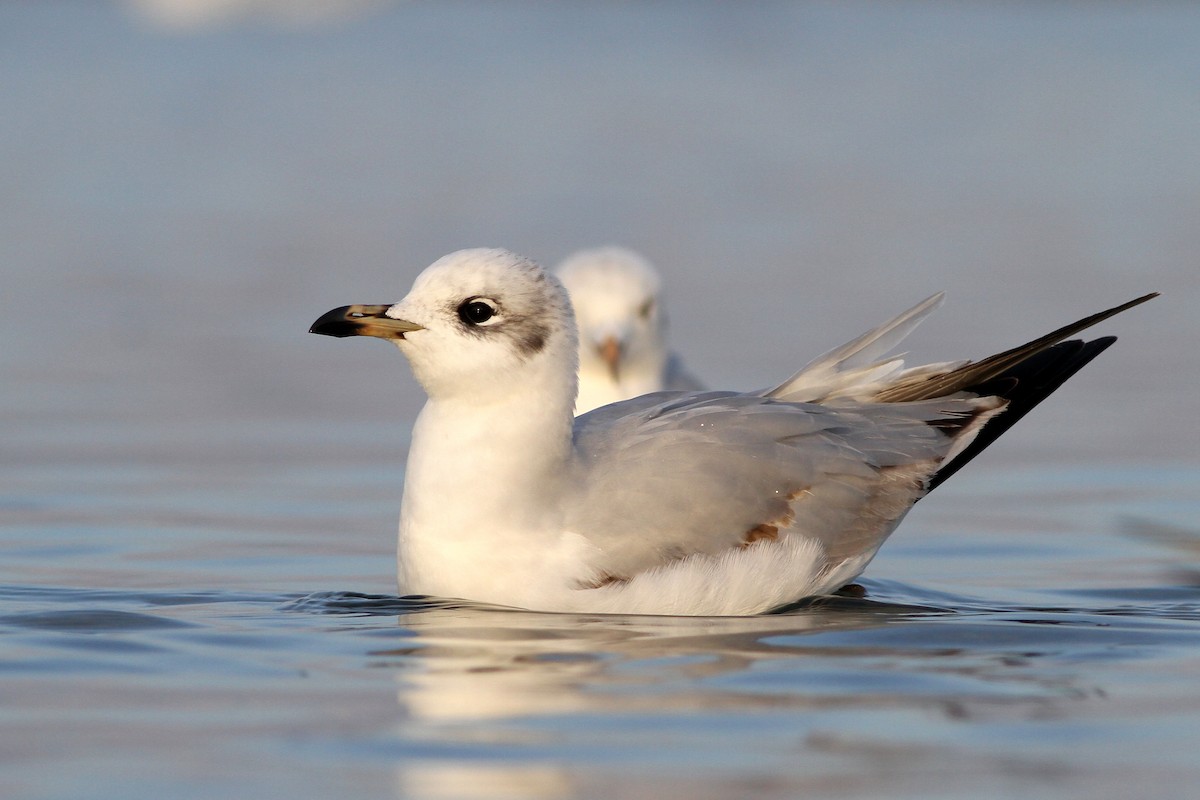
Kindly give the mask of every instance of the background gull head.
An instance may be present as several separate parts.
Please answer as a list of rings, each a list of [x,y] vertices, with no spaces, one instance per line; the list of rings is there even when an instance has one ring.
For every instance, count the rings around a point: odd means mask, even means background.
[[[667,314],[663,306],[662,281],[658,271],[645,257],[627,248],[610,246],[578,251],[563,261],[555,270],[570,294],[579,333],[579,393],[576,405],[576,413],[584,413],[599,406],[666,389],[699,389],[701,385],[683,369],[680,357],[667,350]]]

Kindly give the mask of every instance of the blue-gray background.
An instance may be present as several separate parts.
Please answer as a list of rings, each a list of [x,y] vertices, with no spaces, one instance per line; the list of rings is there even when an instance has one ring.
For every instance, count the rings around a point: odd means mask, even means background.
[[[644,251],[665,273],[674,345],[711,386],[747,389],[780,380],[809,358],[942,288],[948,304],[910,340],[914,359],[979,357],[1152,289],[1165,296],[1101,327],[1123,340],[912,516],[868,574],[940,589],[981,588],[1015,602],[1040,585],[1079,587],[1153,584],[1168,556],[1120,534],[1132,525],[1195,528],[1200,218],[1200,8],[1186,3],[762,3],[544,4],[131,0],[125,3],[35,2],[0,5],[0,513],[6,585],[63,589],[392,592],[394,529],[408,428],[423,399],[398,354],[380,344],[307,336],[314,317],[337,304],[398,301],[420,268],[461,246],[504,246],[553,264],[575,248],[616,242]],[[99,773],[96,795],[128,796],[120,752],[94,752],[72,738],[56,753],[66,722],[33,699],[4,728],[10,762],[28,766],[18,790],[64,797]],[[308,777],[287,766],[258,783],[262,762],[229,773],[240,790],[380,790],[341,776],[343,751],[332,748],[305,762],[335,764]],[[11,663],[29,697],[60,697],[60,670],[92,697],[112,663],[38,657]],[[166,685],[193,673],[255,675],[215,643],[186,668],[148,666]],[[579,776],[617,754],[583,749],[558,796],[603,791]],[[157,789],[177,797],[193,772],[165,755]],[[212,734],[185,711],[165,724],[189,747]],[[783,797],[795,789],[784,757],[764,770]],[[1065,761],[1067,777],[1112,754],[1102,748]],[[129,698],[97,702],[96,718],[118,719]],[[1158,740],[1159,775],[1186,765]],[[1020,747],[1024,729],[977,747]],[[661,729],[642,720],[660,742],[676,723],[662,708]],[[30,588],[23,611],[36,614],[48,600]],[[294,735],[287,722],[274,718],[264,737]],[[1161,699],[1163,707],[1193,708],[1196,695]],[[48,765],[64,755],[83,765],[73,773]],[[912,783],[921,797],[940,784],[936,776]],[[985,782],[1003,770],[971,759]],[[1065,784],[1093,792],[1112,778]],[[687,770],[669,758],[654,778]],[[520,754],[480,755],[529,767]],[[240,704],[224,694],[199,708]],[[109,604],[162,603],[123,595]],[[381,707],[369,691],[356,708]]]

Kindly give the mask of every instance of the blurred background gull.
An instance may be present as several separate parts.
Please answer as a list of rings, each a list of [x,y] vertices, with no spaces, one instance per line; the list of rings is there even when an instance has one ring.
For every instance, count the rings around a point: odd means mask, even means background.
[[[570,294],[579,334],[579,390],[575,413],[581,414],[603,405],[662,390],[700,390],[702,383],[687,371],[678,355],[670,350],[667,341],[668,318],[663,301],[663,286],[658,272],[644,257],[626,248],[611,246],[577,251],[558,266],[556,273]]]
[[[129,11],[149,24],[168,30],[191,31],[249,24],[258,24],[290,28],[315,27],[359,17],[390,4],[395,0],[123,0]]]

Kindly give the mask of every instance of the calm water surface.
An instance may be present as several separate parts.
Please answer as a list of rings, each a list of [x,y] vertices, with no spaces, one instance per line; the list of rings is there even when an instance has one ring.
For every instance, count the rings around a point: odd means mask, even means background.
[[[0,796],[18,798],[971,798],[1200,796],[1200,432],[1194,424],[1200,227],[1200,11],[1189,5],[806,5],[501,6],[370,2],[218,3],[116,3],[0,5],[0,571]],[[311,320],[336,304],[398,300],[420,267],[456,247],[501,244],[553,262],[574,248],[613,241],[643,249],[664,268],[677,348],[714,387],[753,387],[779,381],[804,361],[940,288],[950,290],[947,308],[912,338],[916,358],[978,357],[1151,289],[1165,296],[1103,327],[1123,339],[997,445],[914,510],[862,579],[864,595],[828,598],[757,619],[691,619],[538,614],[394,595],[394,534],[409,427],[422,398],[394,351],[306,336]]]
[[[539,614],[349,591],[295,591],[304,585],[381,583],[388,555],[305,545],[303,531],[270,533],[255,526],[181,520],[179,528],[50,523],[8,527],[0,628],[4,635],[3,788],[12,797],[366,796],[370,797],[847,796],[1123,796],[1146,788],[1187,797],[1197,783],[1195,722],[1200,711],[1200,572],[1190,577],[1150,547],[1094,530],[933,530],[911,523],[874,567],[865,598],[835,598],[760,618],[700,619]],[[296,502],[318,520],[323,499]],[[892,579],[940,572],[922,583]],[[987,498],[960,498],[960,511]],[[378,580],[347,577],[374,570]],[[285,543],[301,556],[277,555]],[[343,533],[331,523],[322,539]]]

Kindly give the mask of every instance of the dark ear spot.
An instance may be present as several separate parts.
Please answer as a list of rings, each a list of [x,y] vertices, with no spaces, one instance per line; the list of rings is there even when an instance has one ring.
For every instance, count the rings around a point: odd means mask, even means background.
[[[515,340],[519,353],[527,358],[541,351],[545,346],[549,331],[545,326],[527,323],[521,327]]]

